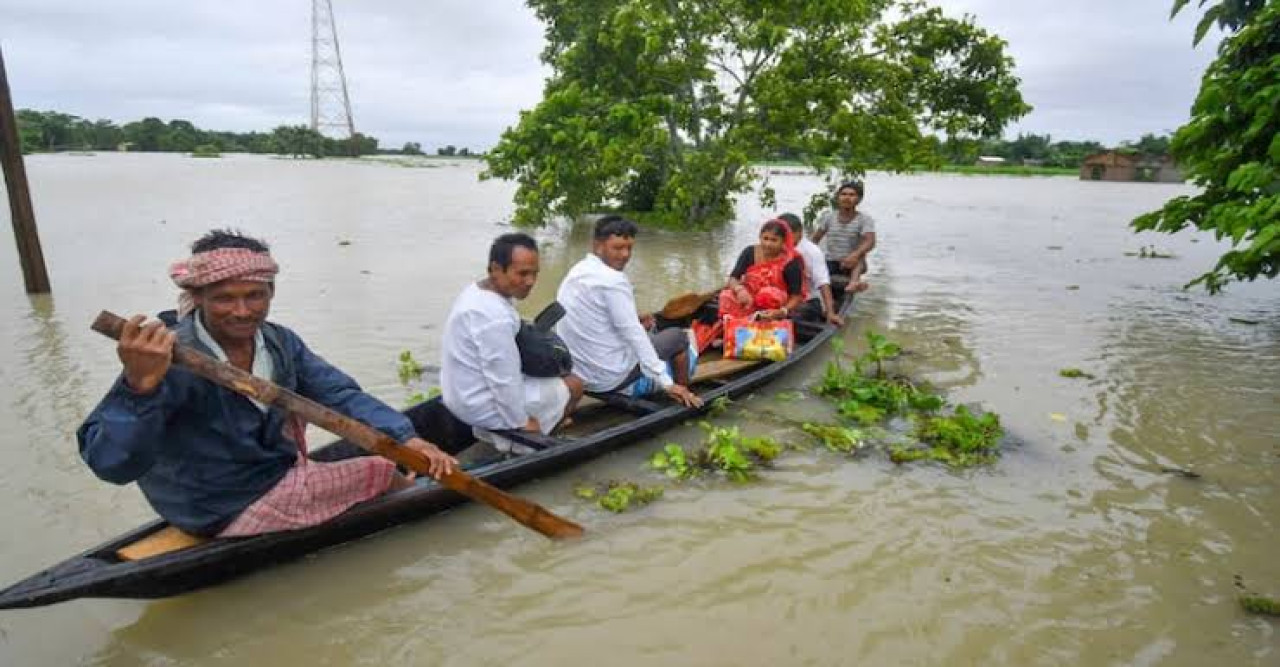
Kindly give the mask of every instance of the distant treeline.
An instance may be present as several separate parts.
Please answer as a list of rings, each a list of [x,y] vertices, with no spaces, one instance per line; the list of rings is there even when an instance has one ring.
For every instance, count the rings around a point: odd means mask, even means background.
[[[81,150],[107,151],[232,153],[236,152],[320,157],[331,156],[355,156],[382,153],[424,154],[419,143],[409,142],[400,150],[380,149],[378,138],[358,133],[352,139],[331,139],[303,125],[282,125],[269,132],[252,132],[242,133],[202,130],[186,120],[176,119],[166,122],[158,118],[150,117],[122,125],[103,119],[92,121],[73,115],[50,111],[19,109],[16,116],[23,153]],[[437,150],[438,155],[471,155],[468,149],[447,146]]]
[[[937,166],[948,165],[974,165],[979,156],[1004,158],[1009,164],[1078,169],[1085,157],[1111,149],[1126,153],[1156,155],[1165,155],[1169,153],[1170,137],[1145,134],[1138,140],[1121,142],[1118,146],[1109,147],[1097,141],[1065,141],[1053,142],[1050,135],[1020,134],[1013,140],[987,139],[983,140],[963,139],[934,140],[932,147]],[[803,161],[803,156],[797,153],[780,152],[772,158],[781,161]]]
[[[1125,141],[1114,147],[1108,147],[1097,141],[1068,141],[1052,142],[1050,135],[1020,134],[1014,140],[947,140],[939,143],[939,152],[946,163],[961,165],[972,165],[979,156],[1000,157],[1013,164],[1028,164],[1056,167],[1078,168],[1085,157],[1111,149],[1129,153],[1153,155],[1165,155],[1169,153],[1170,137],[1145,134],[1136,141]]]
[[[56,112],[22,109],[16,112],[23,153],[75,150],[126,150],[145,152],[239,152],[319,157],[382,154],[425,155],[420,143],[409,142],[399,149],[379,148],[379,139],[359,133],[352,139],[331,139],[302,125],[292,126],[282,125],[269,132],[238,133],[202,130],[186,120],[176,119],[166,122],[153,116],[119,126],[107,119],[92,121],[73,115]],[[1001,157],[1012,164],[1029,164],[1055,167],[1078,168],[1085,157],[1109,149],[1098,141],[1052,141],[1050,135],[1020,134],[1014,139],[963,140],[953,139],[935,141],[935,153],[942,164],[971,165],[981,156]],[[1123,142],[1114,148],[1124,152],[1157,155],[1168,154],[1170,137],[1144,134],[1139,140]],[[478,155],[468,149],[448,145],[436,149],[435,155],[464,157]],[[779,160],[796,160],[802,156],[783,153],[774,156]]]

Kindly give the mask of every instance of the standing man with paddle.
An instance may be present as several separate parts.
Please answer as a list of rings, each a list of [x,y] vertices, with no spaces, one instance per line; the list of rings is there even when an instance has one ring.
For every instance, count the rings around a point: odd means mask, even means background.
[[[282,410],[259,403],[172,364],[175,340],[368,424],[430,460],[429,474],[438,478],[454,472],[454,458],[418,437],[407,417],[361,390],[354,380],[310,351],[294,331],[267,321],[278,269],[264,242],[229,231],[212,231],[192,244],[192,256],[171,266],[170,275],[181,290],[179,320],[172,330],[139,314],[125,323],[118,345],[123,374],[77,432],[82,457],[99,478],[121,485],[136,481],[153,508],[171,524],[194,535],[228,537],[298,529],[322,523],[360,502],[412,483],[383,458],[365,457],[327,464],[307,461],[303,422]]]

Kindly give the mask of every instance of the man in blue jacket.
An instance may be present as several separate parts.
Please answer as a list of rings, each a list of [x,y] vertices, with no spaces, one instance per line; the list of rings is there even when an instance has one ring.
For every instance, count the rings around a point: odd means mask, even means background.
[[[354,380],[313,353],[292,330],[267,321],[277,267],[264,242],[229,231],[213,231],[192,244],[192,258],[173,265],[169,272],[182,291],[178,323],[171,328],[135,315],[125,326],[117,348],[124,372],[77,432],[81,456],[98,477],[118,485],[136,481],[152,507],[172,525],[200,536],[239,536],[303,528],[326,521],[359,502],[411,484],[389,461],[375,456],[328,463],[307,460],[303,422],[279,409],[259,403],[171,364],[174,341],[188,345],[370,425],[430,458],[432,476],[438,477],[453,469],[457,461],[434,445],[418,437],[407,417],[361,390]]]

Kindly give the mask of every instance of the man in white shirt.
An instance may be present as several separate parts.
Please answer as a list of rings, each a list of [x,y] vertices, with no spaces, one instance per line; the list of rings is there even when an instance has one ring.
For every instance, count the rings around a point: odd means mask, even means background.
[[[492,243],[489,255],[488,277],[465,288],[455,301],[445,324],[440,377],[444,404],[456,417],[474,428],[478,438],[501,445],[491,432],[518,429],[547,434],[567,416],[567,409],[582,393],[582,382],[573,375],[557,378],[530,377],[522,374],[520,353],[515,340],[522,322],[511,300],[526,298],[536,281],[540,269],[536,242],[526,234],[515,233],[502,235]]]
[[[812,321],[825,321],[838,326],[843,326],[843,320],[835,310],[835,304],[830,285],[830,274],[821,248],[803,235],[803,225],[800,218],[792,213],[785,213],[777,216],[790,226],[794,238],[799,239],[796,249],[803,259],[809,290],[809,299],[796,312],[797,319]]]
[[[556,300],[566,309],[566,316],[557,324],[557,330],[572,355],[575,374],[581,377],[587,392],[618,392],[638,396],[660,390],[685,407],[700,407],[702,400],[687,388],[691,362],[695,357],[690,351],[687,332],[680,328],[669,328],[651,336],[646,331],[653,323],[652,315],[638,316],[631,283],[623,271],[630,259],[638,228],[634,223],[614,214],[596,221],[592,251],[571,269],[559,288]]]

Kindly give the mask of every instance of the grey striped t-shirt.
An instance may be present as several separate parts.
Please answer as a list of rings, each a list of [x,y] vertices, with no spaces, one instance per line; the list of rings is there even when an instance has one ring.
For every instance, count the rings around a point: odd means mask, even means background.
[[[846,223],[839,220],[837,211],[833,209],[824,212],[819,218],[815,228],[826,232],[820,244],[828,260],[837,261],[844,259],[858,246],[863,233],[875,233],[875,222],[870,216],[860,212],[856,212],[853,220]]]

